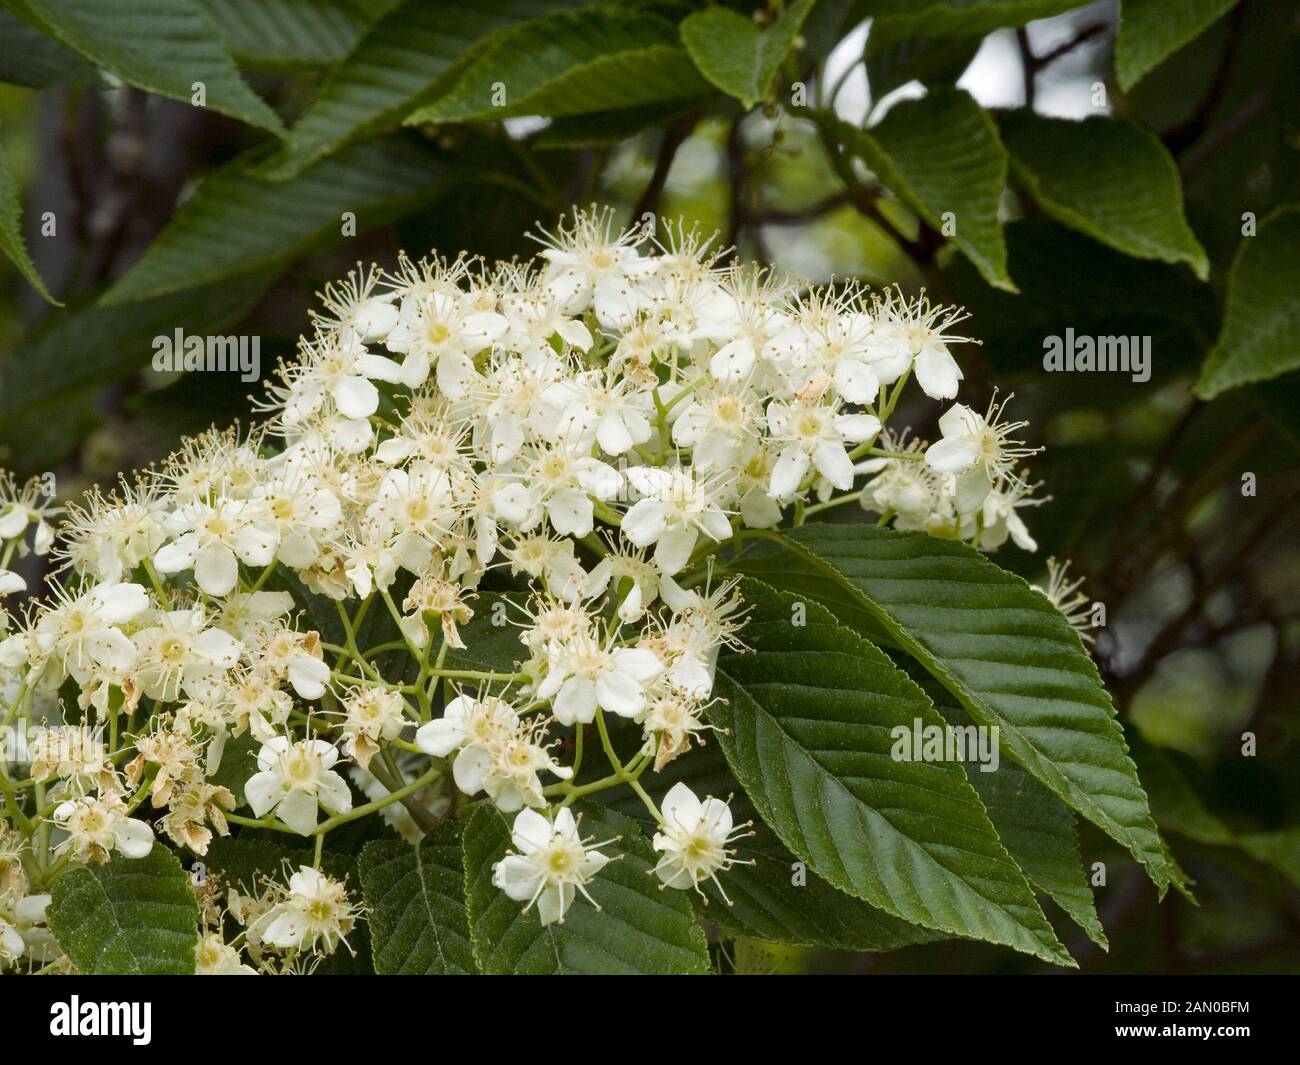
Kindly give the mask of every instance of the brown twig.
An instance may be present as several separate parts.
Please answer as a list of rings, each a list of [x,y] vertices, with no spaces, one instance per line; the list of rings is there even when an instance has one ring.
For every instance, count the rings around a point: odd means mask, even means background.
[[[1269,430],[1268,422],[1254,420],[1231,436],[1216,459],[1180,485],[1156,510],[1153,520],[1145,529],[1141,540],[1125,547],[1115,558],[1106,583],[1107,594],[1113,599],[1118,595],[1122,600],[1151,568],[1152,564],[1166,548],[1197,504],[1222,486],[1224,477],[1267,437]],[[1149,509],[1152,503],[1149,498],[1145,502]]]
[[[664,131],[652,174],[634,208],[632,217],[635,224],[648,213],[657,215],[663,192],[678,150],[693,130],[699,118],[698,113],[685,117],[669,125]]]
[[[1111,23],[1107,21],[1099,21],[1080,30],[1072,37],[1040,56],[1035,58],[1033,62],[1036,73],[1072,52],[1093,38],[1109,29]]]
[[[735,118],[729,127],[725,145],[725,155],[728,186],[728,224],[725,244],[737,253],[741,233],[749,223],[746,199],[748,192],[748,170],[745,146],[741,130],[742,118]]]
[[[1202,617],[1208,599],[1216,591],[1239,577],[1252,559],[1257,549],[1280,529],[1280,520],[1300,498],[1300,487],[1288,493],[1259,520],[1247,535],[1240,540],[1230,554],[1204,582],[1198,593],[1194,594],[1186,607],[1160,630],[1147,646],[1136,668],[1121,679],[1122,694],[1126,699],[1132,696],[1154,672],[1161,661],[1176,649],[1185,630]]]
[[[1111,548],[1105,566],[1095,580],[1105,587],[1113,570],[1124,556],[1131,534],[1140,514],[1149,509],[1162,477],[1183,441],[1192,422],[1204,407],[1202,402],[1194,399],[1183,413],[1156,455],[1151,467],[1139,488],[1132,496],[1111,537]]]
[[[1024,98],[1024,107],[1031,112],[1035,107],[1037,61],[1032,50],[1027,31],[1024,26],[1018,26],[1015,31],[1016,40],[1019,52],[1022,80],[1022,91]]]
[[[809,207],[798,210],[787,210],[765,206],[760,213],[746,220],[761,225],[796,225],[809,223],[852,203],[851,197],[847,191],[840,190],[825,197]]]

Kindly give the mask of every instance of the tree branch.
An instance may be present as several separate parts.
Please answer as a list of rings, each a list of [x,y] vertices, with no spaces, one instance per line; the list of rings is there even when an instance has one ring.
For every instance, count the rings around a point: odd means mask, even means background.
[[[647,212],[657,216],[663,192],[678,149],[693,130],[698,121],[698,114],[693,114],[671,124],[665,129],[650,179],[633,209],[633,223],[638,222]]]

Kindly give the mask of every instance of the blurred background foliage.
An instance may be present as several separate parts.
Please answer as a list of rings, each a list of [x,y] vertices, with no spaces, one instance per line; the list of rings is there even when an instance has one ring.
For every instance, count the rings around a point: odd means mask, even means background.
[[[1034,464],[1052,498],[1031,515],[1038,555],[1003,553],[997,561],[1036,581],[1048,555],[1069,560],[1107,616],[1095,646],[1163,831],[1195,881],[1199,907],[1172,895],[1160,905],[1142,871],[1099,834],[1081,825],[1085,863],[1105,863],[1097,904],[1112,946],[1108,955],[1061,922],[1084,972],[1300,971],[1300,649],[1297,443],[1299,434],[1300,280],[1300,13],[1286,0],[1129,0],[1080,6],[1058,0],[869,0],[591,5],[543,0],[0,0],[0,231],[14,268],[0,272],[0,464],[22,475],[52,472],[65,498],[165,456],[180,434],[244,418],[261,387],[230,374],[164,375],[151,370],[152,338],[174,333],[260,336],[263,367],[293,352],[315,291],[360,260],[393,265],[400,249],[526,258],[537,246],[522,235],[576,205],[609,203],[624,221],[682,219],[743,256],[819,282],[852,277],[965,305],[978,345],[959,352],[978,400],[1009,390],[1045,452]],[[870,957],[728,940],[717,944],[721,966],[740,972],[1035,972],[1039,963],[976,943],[948,942]],[[1044,373],[1044,337],[1074,333],[1152,337],[1151,380],[1113,373]],[[920,402],[905,415],[920,433],[932,432],[936,406]]]

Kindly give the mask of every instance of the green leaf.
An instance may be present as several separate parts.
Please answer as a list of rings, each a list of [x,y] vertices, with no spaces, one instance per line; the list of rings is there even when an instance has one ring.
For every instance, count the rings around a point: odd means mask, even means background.
[[[515,672],[518,664],[530,656],[520,640],[520,624],[526,616],[523,610],[524,597],[485,592],[470,601],[475,616],[459,630],[466,647],[449,649],[446,658],[446,668],[503,673]]]
[[[1214,346],[1205,359],[1196,388],[1197,395],[1206,400],[1243,384],[1267,380],[1300,368],[1300,303],[1295,296],[1300,283],[1300,205],[1289,205],[1278,209],[1260,223],[1256,235],[1243,237],[1230,267],[1223,327]]]
[[[262,745],[253,735],[251,731],[246,731],[239,736],[227,738],[223,748],[221,760],[216,772],[210,774],[208,778],[213,784],[227,788],[235,799],[237,809],[247,805],[245,787],[248,781],[258,770],[257,757]]]
[[[24,475],[53,468],[70,454],[87,434],[102,424],[102,415],[93,409],[93,401],[101,384],[137,371],[150,363],[156,336],[171,337],[178,328],[188,335],[219,335],[232,324],[242,320],[272,282],[275,274],[264,272],[122,307],[65,309],[51,314],[38,333],[12,356],[0,363],[0,462]]]
[[[606,865],[586,887],[600,909],[581,897],[575,900],[561,924],[541,925],[534,910],[521,912],[522,906],[492,884],[492,866],[509,850],[512,819],[487,804],[475,810],[466,828],[464,838],[467,909],[475,955],[482,971],[491,974],[683,974],[708,972],[710,967],[704,933],[695,923],[693,907],[683,891],[659,890],[659,881],[651,874],[656,858],[636,822],[604,807],[587,805],[579,808],[581,834],[601,840],[621,837],[605,851],[625,856]]]
[[[943,721],[921,689],[879,649],[836,621],[826,608],[750,580],[742,588],[750,612],[743,639],[752,652],[722,654],[717,665],[716,701],[707,711],[728,762],[764,819],[793,853],[834,886],[904,920],[949,933],[1006,945],[1063,966],[1073,964],[1042,912],[1021,871],[1009,857],[961,766],[952,762],[905,761],[895,757],[898,726],[911,733],[915,722],[942,727]]]
[[[1045,213],[1101,242],[1134,257],[1189,264],[1202,281],[1208,277],[1209,261],[1184,218],[1182,185],[1174,160],[1155,136],[1128,123],[1099,116],[1080,121],[1050,118],[1022,110],[1000,113],[998,122],[1014,173]]]
[[[1046,18],[1077,6],[1079,0],[918,0],[868,0],[858,8],[860,14],[873,16],[871,33],[892,42],[911,36],[983,35],[994,29],[1005,26],[1017,26],[1033,20]]]
[[[1079,638],[1043,594],[962,543],[868,526],[816,523],[775,538],[786,548],[778,554],[741,561],[741,568],[775,584],[820,601],[846,623],[888,640],[920,663],[980,725],[999,726],[1002,748],[1071,807],[1126,847],[1144,865],[1162,895],[1170,884],[1184,890],[1187,879],[1161,843],[1109,696]]]
[[[175,856],[156,843],[147,857],[134,860],[115,856],[111,862],[73,867],[53,880],[46,922],[63,950],[81,972],[106,975],[164,974],[185,976],[194,972],[199,910],[186,873]]]
[[[1225,822],[1205,806],[1182,771],[1168,752],[1135,736],[1132,743],[1133,755],[1151,800],[1151,808],[1158,823],[1163,829],[1208,846],[1238,847],[1253,859],[1276,868],[1294,884],[1300,887],[1300,827],[1269,831],[1234,832]]]
[[[968,758],[964,764],[967,774],[986,807],[1001,840],[1033,886],[1051,898],[1096,944],[1108,950],[1108,944],[1083,867],[1074,816],[1064,802],[1019,766],[1000,758],[993,770],[985,771],[978,760]],[[912,659],[896,652],[895,661],[926,691],[948,723],[964,727],[973,723],[969,715],[954,703],[948,693]]]
[[[893,43],[881,44],[879,35],[873,33],[869,36],[864,56],[873,103],[896,89],[913,81],[919,81],[927,86],[955,83],[970,64],[984,39],[980,36],[921,37],[910,36]]]
[[[263,393],[264,383],[261,378],[246,382],[239,373],[186,372],[161,387],[148,388],[125,397],[124,407],[126,414],[173,440],[203,433],[216,423],[230,425],[247,417],[250,409]],[[261,334],[260,367],[274,366],[280,358],[293,358],[295,349],[286,341]]]
[[[416,847],[399,841],[375,841],[366,845],[358,860],[358,871],[365,898],[370,910],[369,920],[374,969],[380,975],[435,975],[476,973],[465,909],[463,857],[460,824],[446,821]]]
[[[341,236],[345,211],[353,214],[358,234],[389,222],[415,207],[432,201],[445,186],[447,177],[436,159],[420,148],[397,139],[363,144],[311,168],[292,181],[281,184],[267,183],[256,176],[256,159],[245,156],[210,174],[136,263],[100,299],[104,307],[141,300],[286,263]]]
[[[995,772],[982,772],[978,765],[967,764],[967,772],[988,811],[999,837],[1032,885],[1050,897],[1098,946],[1107,947],[1107,939],[1097,914],[1092,892],[1085,877],[1073,815],[1063,802],[1022,768],[1003,762]]]
[[[0,52],[0,82],[21,85],[33,88],[43,88],[66,81],[96,81],[99,76],[97,70],[80,56],[36,27],[24,22],[15,14],[7,10],[0,9],[0,39],[4,39],[5,47]]]
[[[805,20],[801,34],[804,41],[807,55],[819,62],[824,61],[846,35],[862,22],[863,17],[859,10],[861,0],[818,0],[812,11]]]
[[[1006,271],[1007,254],[998,213],[1008,169],[1007,153],[988,114],[964,91],[943,87],[920,99],[903,101],[894,106],[880,123],[867,131],[830,118],[837,142],[848,156],[861,159],[876,176],[935,229],[948,235],[991,285],[1011,292],[1017,291]]]
[[[407,0],[374,24],[343,63],[330,72],[320,89],[289,132],[280,151],[266,163],[266,175],[276,180],[288,180],[316,161],[402,117],[437,93],[441,77],[487,35],[519,21],[573,5],[571,0],[480,0],[472,5],[434,0]]]
[[[242,834],[236,837],[218,837],[210,843],[208,853],[200,860],[211,871],[221,872],[228,886],[237,886],[248,892],[257,890],[264,876],[284,881],[286,867],[291,872],[303,865],[312,865],[315,853],[308,847],[297,847],[283,843],[285,835],[264,833],[260,835]],[[356,860],[350,855],[324,851],[320,868],[330,876],[349,882],[350,893],[357,891]]]
[[[0,249],[18,268],[24,276],[49,303],[61,305],[49,292],[28,253],[22,233],[20,196],[16,183],[6,164],[4,156],[0,151]]]
[[[707,96],[710,89],[680,44],[674,23],[652,14],[614,8],[593,8],[576,12],[558,12],[500,32],[458,66],[441,96],[408,116],[405,123],[450,122],[537,114],[550,117],[598,112]]]
[[[1156,66],[1207,29],[1236,4],[1238,0],[1122,0],[1115,50],[1115,65],[1120,88],[1126,92]]]
[[[700,72],[717,88],[740,101],[748,110],[764,99],[781,64],[792,47],[815,0],[795,0],[786,6],[770,26],[762,27],[750,17],[723,7],[709,7],[689,14],[680,25],[681,39]]]
[[[289,849],[268,835],[241,835],[234,837],[218,837],[211,841],[208,852],[202,860],[208,871],[219,873],[223,879],[223,887],[237,887],[242,893],[253,893],[259,889],[261,880],[266,877],[280,878],[286,864],[293,866],[295,857],[310,856],[310,851]]]
[[[626,109],[563,117],[554,120],[531,140],[536,148],[566,150],[575,148],[612,146],[654,126],[668,125],[690,113],[695,108],[690,101],[671,101]]]
[[[905,922],[831,886],[792,854],[764,822],[732,773],[718,744],[712,742],[679,756],[652,777],[649,785],[659,794],[678,782],[686,783],[699,797],[714,796],[728,798],[735,822],[753,821],[755,834],[736,841],[736,857],[741,861],[721,876],[726,899],[712,882],[701,885],[709,902],[692,893],[698,915],[702,920],[737,934],[769,942],[865,952],[884,952],[941,939],[943,934]],[[617,810],[642,821],[652,832],[654,823],[640,798],[626,788],[604,793]]]
[[[309,69],[335,64],[346,57],[381,11],[367,12],[347,0],[200,0],[231,54],[241,62],[273,70]]]
[[[1300,887],[1300,827],[1270,832],[1249,833],[1238,836],[1238,843],[1244,851],[1256,860],[1273,866],[1283,873],[1293,885]]]
[[[1224,822],[1206,808],[1181,771],[1166,751],[1147,742],[1135,733],[1131,741],[1132,754],[1149,797],[1153,815],[1161,828],[1204,844],[1229,846],[1233,841],[1233,833]]]
[[[130,84],[172,99],[191,102],[197,84],[204,86],[206,107],[278,134],[285,130],[277,114],[244,82],[230,54],[222,46],[215,26],[198,0],[9,0],[9,6],[75,51]]]

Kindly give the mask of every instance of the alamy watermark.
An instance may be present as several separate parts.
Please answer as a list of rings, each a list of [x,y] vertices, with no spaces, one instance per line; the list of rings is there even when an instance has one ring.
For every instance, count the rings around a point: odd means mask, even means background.
[[[963,726],[928,724],[916,717],[911,725],[897,725],[890,729],[894,742],[890,752],[893,760],[901,762],[937,762],[950,761],[978,763],[981,772],[995,772],[1000,766],[1000,726]]]
[[[1044,338],[1043,369],[1048,372],[1114,372],[1129,373],[1133,382],[1144,383],[1151,377],[1151,336],[1107,336],[1076,335],[1072,327],[1067,327],[1063,336],[1051,335]]]
[[[0,764],[12,767],[31,765],[39,761],[55,764],[92,764],[103,759],[106,750],[104,727],[63,726],[50,728],[40,724],[18,723],[0,727]]]
[[[129,1037],[134,1045],[143,1046],[151,1043],[151,1017],[152,1007],[150,1002],[103,1002],[83,1001],[76,995],[72,995],[69,1002],[54,1002],[51,1006],[50,1035],[55,1036],[85,1037],[92,1036]]]
[[[178,326],[172,335],[160,335],[153,338],[153,370],[160,372],[237,372],[243,382],[253,382],[261,376],[260,336],[214,336],[186,335]]]

